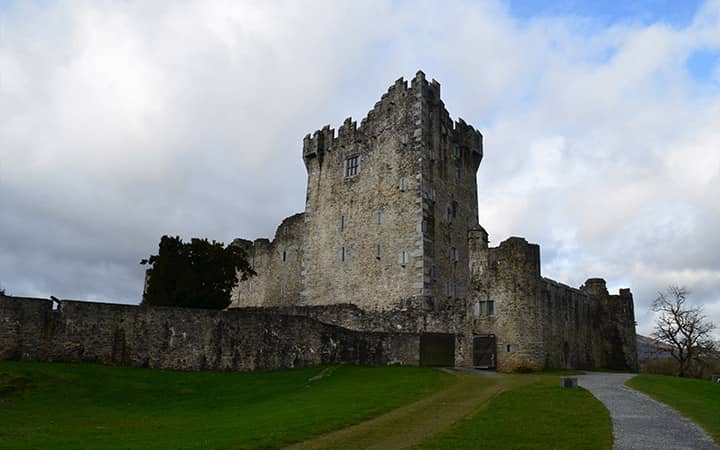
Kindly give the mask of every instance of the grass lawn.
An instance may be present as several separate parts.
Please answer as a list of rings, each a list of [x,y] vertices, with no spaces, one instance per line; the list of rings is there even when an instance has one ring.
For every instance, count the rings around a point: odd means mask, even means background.
[[[531,382],[502,393],[493,399],[476,413],[458,422],[446,432],[440,434],[417,447],[421,449],[537,449],[610,449],[612,445],[612,426],[608,411],[602,403],[582,388],[572,389],[560,387],[558,373],[518,375],[513,376],[532,378]]]
[[[626,384],[631,387],[647,394],[655,399],[668,405],[688,417],[703,428],[720,444],[720,384],[702,380],[659,375],[653,375],[641,374],[627,381]]]
[[[409,367],[384,367],[376,368],[347,366],[246,373],[179,372],[74,364],[13,362],[0,362],[0,448],[275,448],[368,419],[446,387],[456,382],[453,376],[435,370]]]

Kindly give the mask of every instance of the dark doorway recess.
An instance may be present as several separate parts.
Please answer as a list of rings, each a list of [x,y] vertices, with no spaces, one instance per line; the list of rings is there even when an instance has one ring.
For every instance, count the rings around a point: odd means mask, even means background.
[[[488,335],[475,335],[473,338],[473,365],[478,368],[493,369],[496,367],[496,339],[495,335],[490,334]]]
[[[455,334],[433,333],[423,333],[420,337],[420,366],[455,366]]]

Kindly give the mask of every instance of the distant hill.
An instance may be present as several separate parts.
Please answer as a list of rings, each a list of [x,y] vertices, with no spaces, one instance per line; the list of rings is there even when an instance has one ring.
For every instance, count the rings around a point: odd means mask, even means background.
[[[669,345],[662,343],[653,338],[641,335],[637,335],[636,340],[637,344],[638,360],[642,362],[643,361],[660,359],[671,358],[670,348],[671,349]]]

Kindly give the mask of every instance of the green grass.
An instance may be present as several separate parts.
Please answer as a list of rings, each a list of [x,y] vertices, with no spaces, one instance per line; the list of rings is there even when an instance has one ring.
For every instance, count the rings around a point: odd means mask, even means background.
[[[2,362],[0,366],[0,448],[275,448],[368,419],[455,383],[454,377],[435,370],[409,367],[389,367],[375,368],[346,366],[249,373],[180,372],[110,367],[97,365]],[[322,378],[312,380],[322,372]]]
[[[427,441],[417,448],[424,449],[540,449],[610,449],[612,445],[612,425],[607,408],[583,388],[569,389],[560,387],[558,374],[515,375],[517,377],[536,377],[535,382],[501,393],[473,415],[457,423],[447,431]]]
[[[668,405],[688,417],[703,428],[720,444],[720,384],[701,380],[658,375],[651,375],[641,374],[627,381],[627,385],[649,395],[655,399]]]

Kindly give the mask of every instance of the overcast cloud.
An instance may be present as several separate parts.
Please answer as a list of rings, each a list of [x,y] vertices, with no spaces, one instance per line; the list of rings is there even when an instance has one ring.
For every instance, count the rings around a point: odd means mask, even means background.
[[[648,334],[652,328],[651,300],[670,283],[684,284],[720,326],[720,1],[705,2],[683,24],[659,20],[601,20],[580,14],[515,14],[504,2],[313,2],[311,8],[298,2],[96,2],[0,4],[0,284],[12,294],[138,303],[144,280],[139,260],[155,252],[161,234],[207,237],[227,242],[236,237],[271,237],[282,218],[304,209],[306,175],[301,158],[302,136],[329,123],[336,128],[347,115],[360,120],[398,76],[412,77],[419,68],[440,82],[448,111],[481,129],[485,137],[485,158],[478,173],[480,219],[495,245],[513,234],[541,244],[544,275],[578,287],[588,277],[603,276],[613,290],[627,285],[634,291],[639,332]]]

